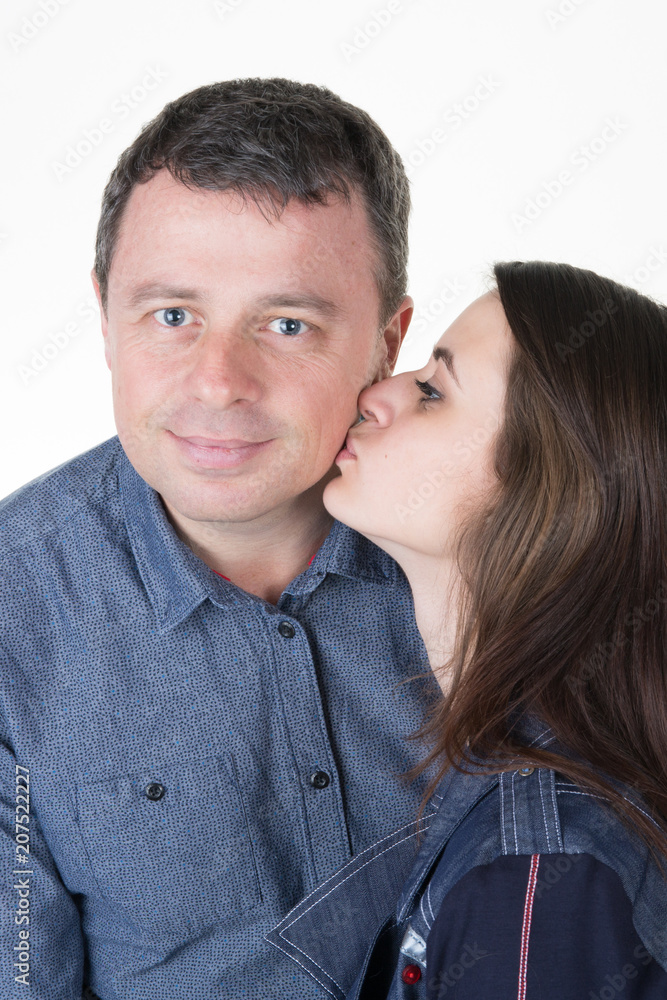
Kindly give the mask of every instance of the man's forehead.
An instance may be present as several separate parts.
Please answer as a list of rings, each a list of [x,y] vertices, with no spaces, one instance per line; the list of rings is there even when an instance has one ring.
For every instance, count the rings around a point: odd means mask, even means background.
[[[358,193],[348,203],[338,195],[325,205],[304,203],[292,198],[279,215],[271,217],[266,208],[232,190],[215,191],[187,186],[162,169],[149,181],[135,187],[126,207],[112,264],[110,278],[122,278],[123,286],[173,279],[171,263],[176,257],[179,270],[187,271],[191,260],[211,268],[218,259],[229,271],[247,267],[248,276],[265,269],[275,269],[299,283],[301,276],[327,273],[329,281],[343,280],[362,264],[369,278],[374,274],[376,255],[364,206]]]
[[[282,226],[293,229],[308,229],[315,232],[323,228],[352,226],[362,231],[368,231],[368,219],[361,191],[355,186],[350,188],[350,196],[348,200],[336,193],[326,193],[324,202],[307,202],[295,197],[290,198],[284,207],[279,192],[239,190],[233,188],[215,189],[203,188],[177,179],[165,167],[155,173],[148,181],[135,185],[129,197],[122,221],[135,224],[145,217],[153,217],[157,212],[161,218],[193,221],[210,220],[211,216],[234,217],[241,223],[248,222],[269,227]]]

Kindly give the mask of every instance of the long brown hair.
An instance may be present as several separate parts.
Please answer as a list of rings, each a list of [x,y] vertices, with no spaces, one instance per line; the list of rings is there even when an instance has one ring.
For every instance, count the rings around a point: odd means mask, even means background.
[[[427,797],[450,766],[462,768],[471,760],[488,759],[490,772],[526,765],[553,768],[603,798],[657,853],[665,854],[667,823],[667,574],[665,556],[667,505],[667,309],[649,298],[589,271],[546,261],[495,265],[496,289],[515,339],[509,370],[504,417],[495,442],[496,485],[490,501],[467,522],[460,538],[459,559],[466,594],[459,609],[456,651],[449,665],[454,683],[418,735],[429,738],[432,748],[416,772],[437,764]],[[517,734],[516,719],[533,713],[551,729],[564,753],[524,746]],[[644,799],[639,809],[613,785],[617,780]]]

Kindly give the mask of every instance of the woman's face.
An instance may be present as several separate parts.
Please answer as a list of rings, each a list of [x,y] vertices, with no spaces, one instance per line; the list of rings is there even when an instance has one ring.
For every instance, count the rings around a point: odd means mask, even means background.
[[[471,504],[484,499],[494,482],[493,443],[502,415],[507,372],[513,338],[498,297],[489,292],[470,305],[439,339],[433,355],[419,372],[402,373],[366,388],[359,396],[359,410],[366,420],[350,430],[346,445],[335,460],[342,474],[328,483],[323,493],[325,506],[333,516],[364,534],[397,558],[402,548],[434,556],[450,555],[458,521]]]

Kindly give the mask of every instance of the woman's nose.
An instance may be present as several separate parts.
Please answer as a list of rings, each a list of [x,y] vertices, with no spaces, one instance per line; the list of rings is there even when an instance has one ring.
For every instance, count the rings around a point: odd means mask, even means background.
[[[365,388],[358,397],[358,409],[365,420],[373,420],[382,426],[392,421],[395,407],[396,389],[396,382],[401,376],[392,376]]]

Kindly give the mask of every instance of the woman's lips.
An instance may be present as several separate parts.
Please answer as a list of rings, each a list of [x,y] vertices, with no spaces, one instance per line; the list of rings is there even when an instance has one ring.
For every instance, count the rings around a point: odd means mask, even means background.
[[[169,431],[170,435],[185,458],[192,464],[199,468],[218,469],[236,468],[252,458],[268,446],[272,439],[266,441],[252,442],[241,439],[214,439],[196,436],[188,437],[181,437]]]
[[[344,446],[334,460],[336,462],[347,459],[352,460],[356,460],[357,456],[355,452],[351,441],[349,435],[348,435]]]

